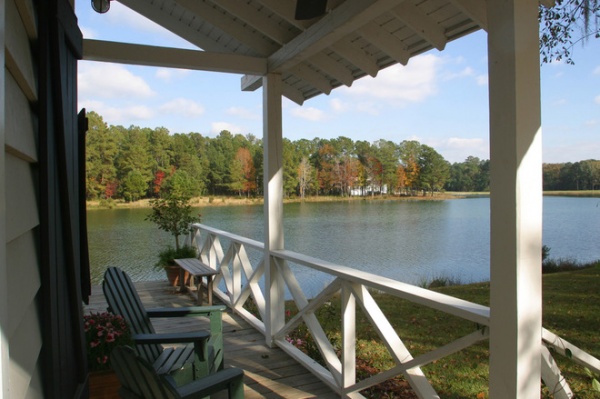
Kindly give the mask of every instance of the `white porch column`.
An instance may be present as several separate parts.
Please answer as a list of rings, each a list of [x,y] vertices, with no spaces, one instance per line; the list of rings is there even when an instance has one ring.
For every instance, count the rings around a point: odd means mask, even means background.
[[[538,40],[538,0],[488,0],[488,35],[491,171],[491,266],[490,399],[530,399],[540,396],[541,334],[541,261],[542,217],[542,176],[539,55]]]
[[[284,249],[283,220],[283,190],[282,137],[282,84],[281,75],[275,74],[270,74],[263,77],[263,148],[264,156],[263,160],[264,174],[265,256],[265,293],[266,297],[265,328],[265,334],[267,345],[272,345],[272,335],[284,325],[284,284],[281,276],[274,261],[270,256],[270,251]]]

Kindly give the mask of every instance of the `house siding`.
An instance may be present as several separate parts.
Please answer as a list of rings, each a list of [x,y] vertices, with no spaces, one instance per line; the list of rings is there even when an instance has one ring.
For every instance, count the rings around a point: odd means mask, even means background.
[[[8,360],[1,363],[3,379],[10,387],[2,387],[6,398],[43,398],[41,371],[42,331],[40,323],[41,316],[37,301],[41,287],[40,277],[39,244],[36,239],[39,222],[37,170],[38,151],[37,146],[38,116],[35,112],[37,99],[37,88],[33,45],[36,32],[35,25],[34,6],[30,0],[4,0],[5,27],[3,31],[5,38],[5,53],[3,82],[0,87],[4,97],[4,118],[2,122],[4,131],[3,140],[2,196],[6,207],[4,211],[4,251],[6,255],[3,266],[6,284],[2,300],[6,308],[6,319],[2,324],[3,333],[6,337]]]

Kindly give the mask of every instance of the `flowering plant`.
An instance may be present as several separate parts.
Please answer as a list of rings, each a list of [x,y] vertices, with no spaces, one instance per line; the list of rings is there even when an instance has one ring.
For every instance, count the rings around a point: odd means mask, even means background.
[[[106,312],[100,313],[92,313],[84,315],[84,329],[86,337],[88,360],[90,371],[108,370],[109,366],[108,362],[110,353],[116,346],[127,345],[132,343],[129,327],[123,317]]]

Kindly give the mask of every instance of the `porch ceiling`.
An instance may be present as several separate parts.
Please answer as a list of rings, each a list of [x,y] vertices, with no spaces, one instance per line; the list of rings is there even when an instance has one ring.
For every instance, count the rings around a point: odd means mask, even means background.
[[[487,26],[485,0],[328,0],[327,13],[321,17],[306,21],[294,20],[296,0],[118,0],[123,4],[193,44],[203,51],[196,54],[187,53],[187,65],[197,59],[199,64],[212,57],[223,62],[244,64],[246,59],[253,68],[242,79],[242,89],[249,91],[259,88],[262,83],[260,76],[269,73],[281,73],[283,82],[283,94],[294,102],[301,104],[306,100],[322,93],[329,94],[331,90],[342,85],[351,86],[355,80],[367,75],[374,76],[382,69],[397,63],[406,65],[412,57],[434,48],[442,51],[448,42]],[[84,48],[84,58],[109,61],[113,52],[107,43],[89,42]],[[130,60],[134,63],[178,66],[171,53],[162,63],[150,58],[146,60]],[[193,68],[238,72],[244,68],[215,67],[214,62],[206,67]],[[114,55],[114,61],[127,62]]]

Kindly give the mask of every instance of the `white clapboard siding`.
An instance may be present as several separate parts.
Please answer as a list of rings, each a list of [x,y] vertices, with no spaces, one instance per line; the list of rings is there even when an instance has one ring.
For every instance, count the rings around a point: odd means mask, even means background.
[[[7,172],[6,179],[6,199],[7,209],[11,210],[6,214],[6,229],[7,243],[37,226],[39,221],[36,197],[36,184],[33,177],[32,165],[10,154],[6,154],[6,168]],[[9,263],[9,271],[11,266]]]
[[[19,315],[20,319],[20,323],[13,334],[9,336],[10,356],[9,376],[11,383],[11,397],[18,398],[24,398],[32,377],[37,366],[42,345],[42,339],[39,324],[39,316],[35,306],[30,306],[24,314]]]
[[[37,151],[35,139],[35,125],[29,100],[20,89],[14,77],[10,74],[6,74],[6,103],[10,105],[10,111],[6,115],[6,150],[14,155],[30,162],[37,161]]]
[[[8,308],[14,316],[22,315],[26,312],[28,307],[32,307],[37,293],[41,285],[41,281],[39,269],[37,262],[38,257],[36,250],[35,233],[30,230],[7,244],[7,258],[10,259],[8,274]],[[7,335],[11,336],[21,321],[17,317],[10,317]]]
[[[4,192],[6,209],[5,218],[6,282],[5,286],[8,315],[7,325],[3,326],[9,349],[8,363],[2,365],[2,372],[7,372],[10,383],[10,398],[43,398],[41,363],[42,337],[40,323],[41,316],[36,301],[40,291],[39,246],[35,237],[39,220],[37,180],[35,176],[35,164],[38,160],[36,139],[38,119],[34,105],[37,100],[37,85],[32,43],[36,43],[37,31],[32,0],[5,0],[1,12],[5,13],[3,32],[5,36],[4,51],[5,59],[3,92],[5,96],[5,119],[1,122],[5,133],[3,137],[4,151]]]
[[[37,97],[37,86],[34,74],[33,61],[31,53],[32,51],[27,33],[20,15],[13,0],[6,0],[6,32],[5,40],[6,67],[13,76],[27,98],[32,102],[36,101]]]

